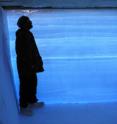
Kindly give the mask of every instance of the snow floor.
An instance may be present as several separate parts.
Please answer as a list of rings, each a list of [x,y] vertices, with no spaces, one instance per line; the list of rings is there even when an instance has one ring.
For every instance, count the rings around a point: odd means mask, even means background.
[[[31,117],[25,116],[19,116],[19,122],[22,124],[117,124],[117,103],[94,103],[90,104],[92,103],[88,104],[51,104],[45,105],[45,107],[39,109],[35,109],[33,114]]]

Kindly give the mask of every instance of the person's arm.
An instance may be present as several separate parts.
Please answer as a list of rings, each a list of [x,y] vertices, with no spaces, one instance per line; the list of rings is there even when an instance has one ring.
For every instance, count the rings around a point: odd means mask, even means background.
[[[36,42],[32,33],[32,47],[31,45],[32,49],[32,55],[33,53],[32,57],[33,55],[33,60],[36,61],[37,61],[41,64],[39,65],[43,65],[43,61],[38,48],[37,47]]]
[[[42,71],[44,71],[43,66],[43,61],[38,49],[33,35],[32,36],[32,40],[31,44],[33,45],[31,45],[32,51],[32,57],[34,68],[41,72]]]

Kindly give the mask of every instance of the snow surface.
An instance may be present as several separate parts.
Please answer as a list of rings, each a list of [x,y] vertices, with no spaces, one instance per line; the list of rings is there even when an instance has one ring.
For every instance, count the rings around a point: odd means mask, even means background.
[[[17,70],[15,60],[15,52],[14,48],[15,44],[15,32],[17,29],[16,23],[18,19],[21,15],[28,15],[31,19],[33,23],[34,27],[32,30],[36,39],[36,42],[44,61],[45,73],[38,73],[38,87],[37,94],[38,98],[44,101],[48,104],[59,103],[89,103],[117,101],[117,77],[116,79],[117,71],[117,25],[117,10],[115,9],[111,10],[107,9],[71,9],[45,10],[41,10],[26,11],[8,11],[8,20],[10,36],[11,53],[12,63],[17,94],[18,98],[18,92],[19,82],[17,74]]]
[[[20,124],[117,124],[117,103],[102,103],[100,104],[57,104],[45,105],[45,107],[38,109],[34,109],[33,114],[33,116],[29,117],[24,116],[20,116],[19,119]]]

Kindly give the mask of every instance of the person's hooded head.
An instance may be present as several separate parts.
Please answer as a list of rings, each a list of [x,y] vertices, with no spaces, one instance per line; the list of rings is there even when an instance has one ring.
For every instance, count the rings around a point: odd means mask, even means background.
[[[28,30],[32,28],[32,22],[29,18],[28,16],[21,16],[18,20],[17,24],[19,28]]]

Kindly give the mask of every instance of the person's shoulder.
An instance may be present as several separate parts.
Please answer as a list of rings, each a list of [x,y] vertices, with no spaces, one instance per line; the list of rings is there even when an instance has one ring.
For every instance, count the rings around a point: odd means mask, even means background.
[[[23,31],[25,30],[19,29],[16,31],[16,35],[19,36],[25,36],[27,32]]]
[[[22,30],[20,29],[19,28],[16,32],[17,35],[22,33]]]
[[[32,37],[34,38],[33,33],[30,31],[28,31],[28,34]]]
[[[29,29],[28,33],[31,35],[33,35],[33,34]]]

